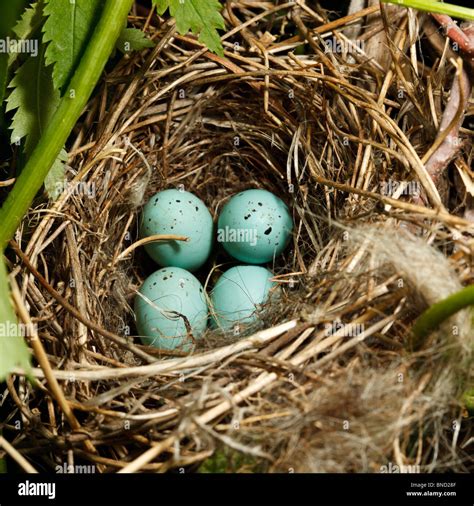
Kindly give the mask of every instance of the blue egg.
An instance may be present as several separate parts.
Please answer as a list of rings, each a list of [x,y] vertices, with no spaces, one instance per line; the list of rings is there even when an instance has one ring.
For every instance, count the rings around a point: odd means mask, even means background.
[[[197,278],[188,271],[175,267],[168,267],[156,271],[147,278],[135,298],[135,307],[136,325],[141,339],[144,344],[168,350],[174,350],[191,351],[194,340],[190,337],[187,326],[188,323],[194,339],[201,337],[207,328],[208,316],[208,307],[203,287]]]
[[[169,234],[187,236],[189,242],[177,241],[156,242],[145,245],[146,251],[155,262],[164,267],[172,266],[194,271],[200,268],[208,259],[212,250],[214,239],[214,226],[212,216],[204,203],[192,193],[172,189],[162,191],[153,196],[143,209],[140,230],[140,236],[143,238],[155,235]]]
[[[212,307],[211,312],[214,326],[226,331],[239,326],[246,326],[256,323],[261,317],[266,305],[271,299],[271,292],[276,283],[270,280],[273,276],[272,272],[263,267],[251,265],[243,265],[234,267],[225,272],[218,280],[211,294]]]
[[[283,252],[290,240],[293,228],[293,221],[287,206],[280,198],[265,190],[257,189],[252,189],[240,193],[232,197],[223,208],[218,219],[218,240],[230,255],[240,261],[251,264],[260,264],[271,261]]]

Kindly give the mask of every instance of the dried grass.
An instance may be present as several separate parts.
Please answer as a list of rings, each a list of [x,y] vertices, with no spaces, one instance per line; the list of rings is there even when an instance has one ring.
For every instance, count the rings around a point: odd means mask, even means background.
[[[362,51],[327,53],[322,39],[336,37],[343,43],[346,21],[327,24],[325,11],[312,10],[302,2],[274,6],[272,2],[228,2],[225,16],[232,29],[225,39],[226,59],[206,52],[190,37],[177,36],[171,24],[151,27],[157,48],[122,60],[101,85],[77,129],[70,156],[69,181],[87,183],[95,198],[81,192],[64,193],[55,204],[41,204],[28,216],[16,239],[27,257],[13,269],[24,303],[38,326],[47,357],[79,424],[72,432],[59,404],[48,395],[43,370],[35,368],[39,388],[33,389],[20,377],[9,382],[11,412],[3,430],[22,412],[24,427],[14,446],[39,469],[51,469],[64,463],[95,463],[100,471],[160,471],[199,464],[223,446],[252,456],[250,468],[273,471],[378,472],[388,463],[420,466],[419,471],[472,470],[472,445],[462,448],[472,435],[458,398],[472,371],[472,339],[465,316],[455,340],[450,327],[444,328],[416,353],[410,351],[410,325],[423,308],[472,280],[473,224],[463,218],[463,196],[452,180],[449,198],[441,194],[424,171],[423,158],[433,144],[450,81],[449,63],[442,58],[431,65],[415,61],[417,38],[410,37],[413,27],[403,14],[395,16],[390,34],[392,67],[389,73]],[[189,357],[145,348],[126,334],[135,332],[131,307],[135,292],[153,267],[140,247],[123,254],[137,239],[137,218],[142,205],[155,191],[181,185],[201,197],[216,216],[224,200],[235,192],[253,187],[270,189],[290,204],[297,227],[292,246],[272,266],[285,294],[255,334],[228,341],[209,331],[202,348]],[[417,181],[425,201],[414,203],[402,195],[387,196],[380,189],[389,181]],[[226,259],[220,251],[198,276],[211,285]],[[294,33],[294,25],[310,39],[304,45]],[[468,167],[472,153],[466,149],[461,158]],[[83,316],[79,322],[65,300]],[[266,33],[280,33],[274,42]],[[380,20],[371,30],[383,30]]]

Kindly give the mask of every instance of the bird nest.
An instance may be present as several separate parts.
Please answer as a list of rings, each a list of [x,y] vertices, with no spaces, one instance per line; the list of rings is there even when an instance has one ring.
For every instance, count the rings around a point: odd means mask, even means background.
[[[193,38],[176,35],[171,21],[133,18],[154,36],[156,48],[122,58],[102,81],[75,131],[69,150],[68,181],[56,203],[40,201],[18,230],[12,272],[19,300],[29,311],[42,344],[43,359],[36,354],[33,385],[20,374],[8,380],[6,435],[20,421],[14,447],[40,471],[87,465],[100,472],[183,469],[254,471],[380,472],[396,465],[424,471],[470,468],[472,460],[463,444],[471,437],[459,399],[468,376],[471,358],[466,320],[462,317],[434,334],[414,352],[410,328],[424,307],[472,281],[472,225],[461,216],[467,204],[452,173],[443,211],[433,210],[440,193],[423,177],[421,160],[432,146],[453,77],[444,55],[437,56],[420,19],[399,10],[390,29],[378,18],[365,40],[387,31],[391,71],[342,34],[346,20],[329,21],[326,12],[290,3],[280,6],[245,2],[228,7],[224,15],[232,29],[225,39],[225,58],[208,52]],[[136,334],[132,301],[145,278],[157,268],[137,244],[140,210],[152,194],[170,187],[191,191],[206,203],[215,219],[226,198],[248,188],[265,188],[286,201],[296,222],[292,243],[270,267],[281,287],[281,296],[251,333],[224,337],[210,329],[191,355],[142,346]],[[218,249],[206,267],[195,273],[208,290],[232,260]],[[435,56],[431,67],[422,68],[413,29]],[[459,159],[468,165],[470,151],[466,148]]]

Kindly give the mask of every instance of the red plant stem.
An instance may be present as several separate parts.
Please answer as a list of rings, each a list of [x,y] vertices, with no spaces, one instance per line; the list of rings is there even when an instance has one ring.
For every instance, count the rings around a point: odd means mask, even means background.
[[[459,46],[459,50],[467,56],[471,58],[466,59],[473,70],[474,68],[474,23],[472,22],[463,23],[460,27],[451,17],[443,14],[438,14],[432,13],[431,16],[444,28],[447,37],[449,37],[453,42]]]
[[[455,75],[449,100],[444,111],[439,130],[440,135],[450,126],[458,114],[459,118],[453,126],[443,141],[426,163],[425,168],[436,184],[441,174],[452,160],[456,157],[462,147],[459,137],[459,131],[464,119],[466,110],[468,105],[472,86],[472,81],[467,71],[463,69],[460,76]]]

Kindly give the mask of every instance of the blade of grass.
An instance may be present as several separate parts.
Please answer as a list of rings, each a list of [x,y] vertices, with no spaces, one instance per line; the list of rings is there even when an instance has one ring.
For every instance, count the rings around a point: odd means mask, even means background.
[[[444,14],[452,17],[470,20],[474,20],[474,9],[451,4],[444,3],[437,0],[381,0],[385,3],[389,3],[409,8],[417,9],[421,11]]]
[[[69,86],[61,100],[57,109],[48,126],[21,173],[8,197],[0,211],[0,251],[4,250],[32,203],[35,196],[41,187],[50,169],[84,109],[101,75],[124,25],[134,0],[107,0],[101,17]]]

